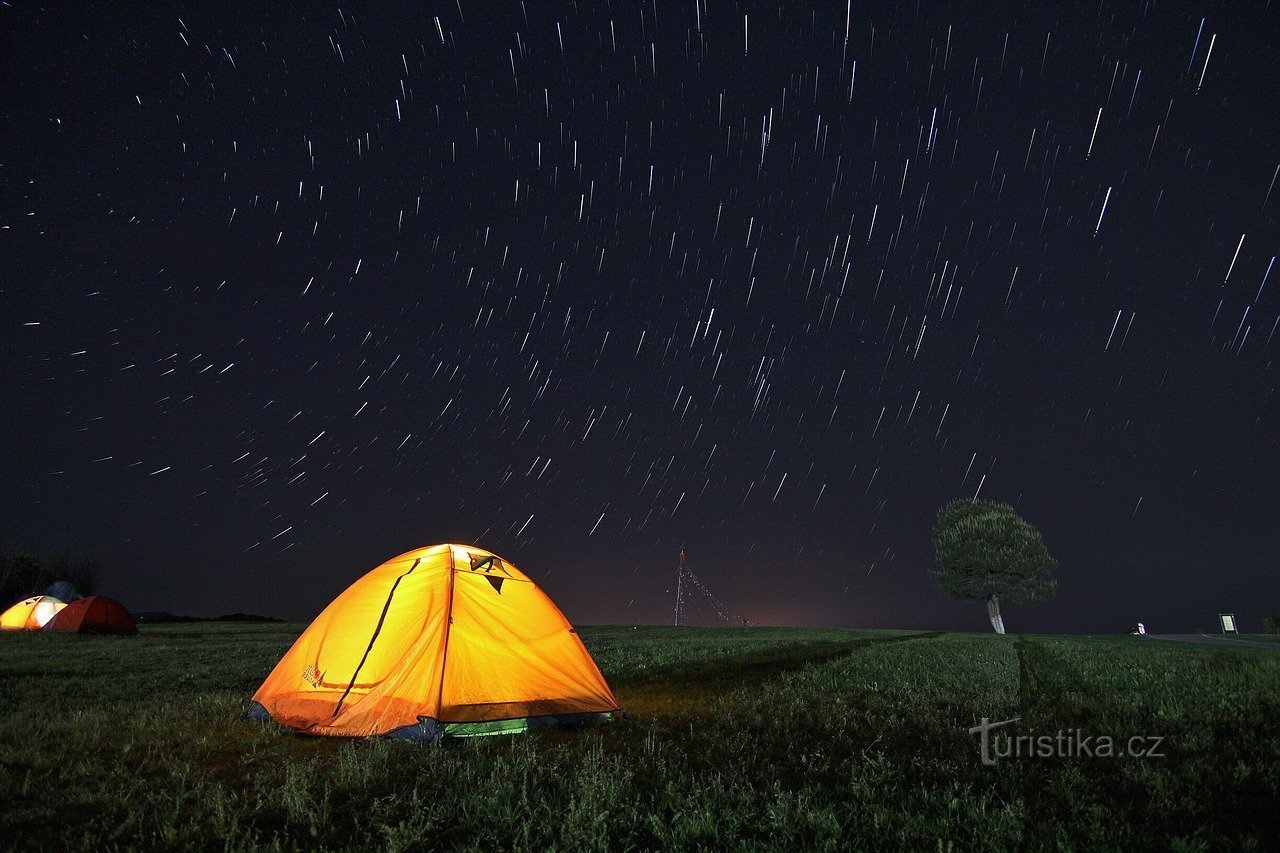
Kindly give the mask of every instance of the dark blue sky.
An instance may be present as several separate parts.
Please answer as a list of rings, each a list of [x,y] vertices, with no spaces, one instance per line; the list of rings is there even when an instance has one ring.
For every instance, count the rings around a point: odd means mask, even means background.
[[[1280,607],[1280,403],[1277,399],[1280,117],[1280,15],[1273,4],[901,5],[872,7],[690,3],[452,4],[431,8],[176,6],[137,16],[105,3],[58,11],[26,4],[0,8],[12,93],[5,98],[0,288],[0,546],[51,554],[67,548],[103,563],[103,590],[136,609],[214,614],[238,609],[307,619],[353,579],[395,553],[440,541],[477,542],[537,577],[575,622],[669,621],[678,548],[732,615],[766,623],[985,629],[983,607],[945,600],[930,580],[932,515],[953,496],[1009,501],[1041,530],[1059,564],[1060,594],[1051,604],[1007,608],[1011,631],[1191,630],[1234,610],[1247,630]]]

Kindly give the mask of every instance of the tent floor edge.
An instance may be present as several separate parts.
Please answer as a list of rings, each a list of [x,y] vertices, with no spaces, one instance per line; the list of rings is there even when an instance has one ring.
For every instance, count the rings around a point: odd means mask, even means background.
[[[441,726],[438,721],[430,717],[420,717],[418,723],[402,726],[377,736],[379,737],[394,740],[402,740],[421,741],[431,743],[435,743],[440,740]]]
[[[421,717],[417,723],[399,727],[376,736],[384,739],[418,741],[432,743],[470,738],[516,734],[551,728],[578,728],[622,719],[625,715],[621,708],[612,711],[590,712],[544,715],[475,722],[442,722],[430,717]],[[264,722],[274,719],[269,711],[259,702],[250,700],[243,714],[243,719]]]
[[[418,723],[400,727],[385,733],[379,737],[395,740],[411,740],[433,743],[479,737],[519,734],[547,728],[574,728],[616,720],[622,718],[622,710],[546,715],[477,722],[441,722],[431,717],[422,717]]]
[[[251,700],[248,704],[243,714],[244,719],[256,721],[266,721],[272,719],[270,714],[262,704],[256,701]]]

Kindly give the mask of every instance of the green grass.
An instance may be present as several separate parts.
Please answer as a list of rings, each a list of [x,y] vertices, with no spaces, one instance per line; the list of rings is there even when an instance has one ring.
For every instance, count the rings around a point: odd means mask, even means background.
[[[1276,644],[1280,644],[1280,634],[1252,634],[1247,633],[1236,635],[1229,635],[1233,638],[1247,640],[1253,642],[1263,642]]]
[[[239,718],[245,702],[295,636],[300,626],[205,624],[145,628],[140,638],[0,635],[0,837],[7,848],[262,847],[658,848],[794,847],[1255,849],[1280,845],[1280,655],[1271,650],[1167,643],[1132,637],[999,637],[983,635],[783,629],[585,628],[580,631],[629,715],[613,725],[445,745],[304,738]],[[1017,734],[1075,728],[1097,736],[1163,735],[1165,758],[1021,758],[983,767],[970,725],[1018,716]]]

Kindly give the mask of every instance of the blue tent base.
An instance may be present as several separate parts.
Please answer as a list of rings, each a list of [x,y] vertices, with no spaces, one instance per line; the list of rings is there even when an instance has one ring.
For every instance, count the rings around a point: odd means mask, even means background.
[[[436,743],[448,740],[523,733],[548,728],[573,728],[619,719],[623,714],[621,709],[614,711],[544,715],[477,722],[442,722],[430,717],[420,717],[418,723],[400,727],[376,736],[397,740],[412,740]],[[270,713],[258,702],[250,701],[244,716],[248,720],[263,721],[272,719]]]

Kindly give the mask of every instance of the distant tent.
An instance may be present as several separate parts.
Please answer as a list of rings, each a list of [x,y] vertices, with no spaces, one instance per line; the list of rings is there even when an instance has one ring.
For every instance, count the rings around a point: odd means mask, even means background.
[[[68,604],[57,613],[55,617],[45,624],[43,630],[64,632],[131,635],[138,633],[136,625],[129,611],[120,603],[112,599],[101,596],[89,596]]]
[[[519,732],[533,728],[611,718],[619,709],[613,694],[573,628],[539,587],[511,564],[489,552],[469,546],[442,544],[405,553],[372,570],[339,595],[307,628],[253,696],[250,717],[271,718],[304,734],[346,736],[385,735],[426,740]]]
[[[78,593],[75,586],[71,581],[65,580],[57,580],[44,589],[42,595],[51,596],[65,603],[71,603],[84,597]]]
[[[46,624],[62,609],[66,606],[60,599],[45,595],[31,597],[17,603],[0,614],[0,630],[38,630]]]

